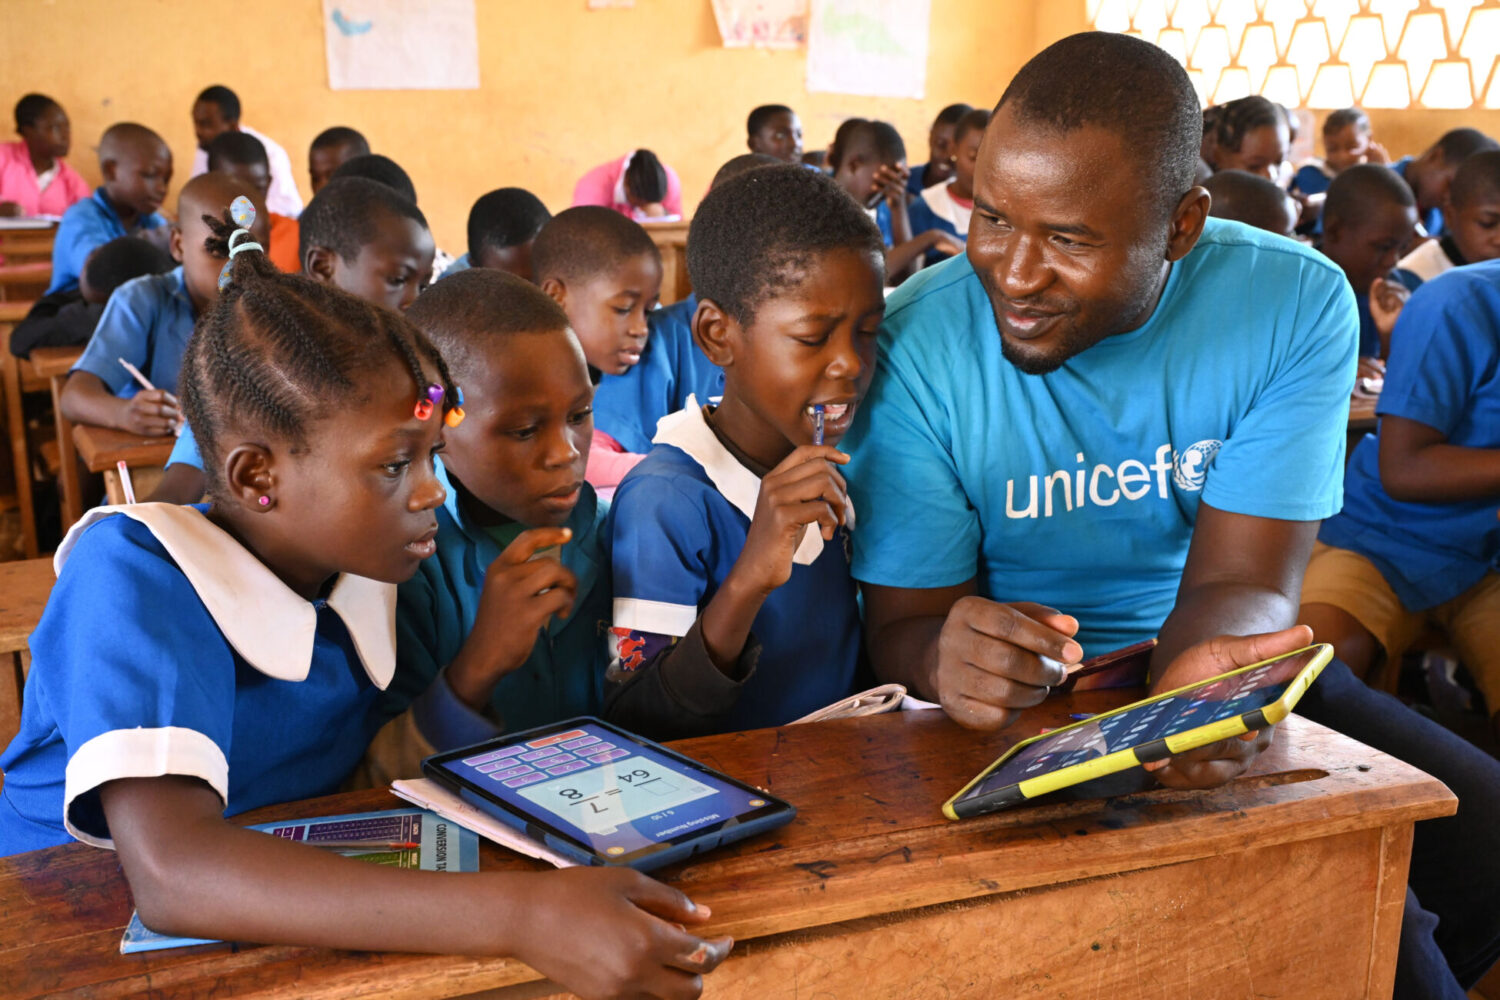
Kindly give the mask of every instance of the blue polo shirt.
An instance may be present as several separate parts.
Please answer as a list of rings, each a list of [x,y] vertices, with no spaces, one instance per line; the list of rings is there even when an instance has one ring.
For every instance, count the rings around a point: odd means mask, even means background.
[[[1420,220],[1428,235],[1437,238],[1444,234],[1444,223],[1443,214],[1440,208],[1431,208],[1425,214],[1418,212],[1421,216]],[[1391,168],[1406,180],[1408,166],[1415,160],[1413,156],[1408,155],[1391,164]]]
[[[578,577],[577,598],[569,618],[553,618],[537,637],[529,660],[496,684],[491,704],[503,728],[478,718],[453,696],[438,674],[456,657],[474,627],[489,566],[501,554],[501,545],[465,512],[460,494],[440,461],[434,465],[448,496],[438,513],[437,550],[398,591],[396,675],[382,703],[388,718],[399,714],[431,689],[436,690],[413,711],[420,730],[439,749],[484,739],[500,730],[517,731],[584,714],[597,714],[602,708],[610,607],[609,563],[603,532],[606,508],[586,483],[566,526],[573,530],[573,540],[560,551],[561,562]]]
[[[614,625],[616,633],[684,637],[720,587],[744,548],[760,485],[760,477],[736,460],[712,434],[696,402],[663,423],[656,446],[622,481],[613,499],[608,526],[614,575]],[[758,664],[733,706],[718,720],[720,732],[783,725],[852,693],[861,647],[859,609],[842,530],[830,544],[810,530],[799,549],[789,581],[766,598],[750,629],[762,646]]]
[[[376,732],[375,697],[393,669],[390,623],[394,587],[355,577],[341,576],[325,600],[309,602],[289,590],[262,562],[204,516],[205,507],[143,504],[94,510],[67,536],[56,557],[62,570],[31,643],[33,662],[25,687],[20,732],[0,757],[6,780],[0,794],[0,856],[81,840],[100,846],[113,846],[97,792],[112,779],[180,775],[199,779],[219,793],[226,816],[267,805],[334,793],[352,771]]]
[[[184,420],[181,432],[169,456],[166,466],[177,464],[185,464],[202,471],[203,465],[201,454],[196,443],[196,439],[189,424]]]
[[[623,375],[603,375],[593,401],[595,427],[613,437],[629,452],[648,453],[660,419],[683,408],[690,396],[706,402],[723,396],[724,376],[722,369],[712,363],[693,341],[691,323],[699,300],[691,294],[686,299],[648,313],[649,335],[640,361]]]
[[[1357,319],[1349,285],[1336,265],[1292,240],[1212,217],[1194,249],[1172,267],[1156,308],[1143,327],[1102,340],[1044,376],[1025,375],[1004,359],[992,306],[966,256],[923,271],[893,294],[881,329],[873,385],[844,444],[854,458],[845,471],[860,520],[854,538],[853,576],[862,581],[900,588],[944,588],[976,578],[980,594],[996,601],[1036,600],[1078,617],[1084,652],[1105,652],[1155,635],[1173,607],[1200,500],[1228,512],[1278,519],[1318,520],[1339,510],[1348,402],[1355,374]]]
[[[1453,269],[1421,285],[1405,306],[1394,333],[1384,389],[1376,413],[1415,421],[1441,431],[1449,445],[1500,450],[1500,260]],[[1421,611],[1460,595],[1500,566],[1500,522],[1495,515],[1500,496],[1455,503],[1419,503],[1394,500],[1385,491],[1380,480],[1378,435],[1369,435],[1357,445],[1346,472],[1344,511],[1323,524],[1319,537],[1325,543],[1357,552],[1374,562],[1408,610]]]
[[[92,196],[69,207],[62,217],[54,242],[53,255],[53,277],[46,294],[77,289],[85,260],[94,249],[116,238],[168,225],[167,220],[157,212],[138,220],[134,227],[127,228],[101,185]]]
[[[439,276],[438,280],[471,268],[471,265],[468,253],[466,253],[456,258],[452,262]]]
[[[89,372],[101,379],[114,395],[128,399],[143,388],[119,362],[122,358],[137,367],[156,388],[176,393],[182,358],[194,328],[195,313],[183,279],[183,269],[180,265],[167,273],[137,277],[116,288],[106,305],[91,340],[72,370]]]

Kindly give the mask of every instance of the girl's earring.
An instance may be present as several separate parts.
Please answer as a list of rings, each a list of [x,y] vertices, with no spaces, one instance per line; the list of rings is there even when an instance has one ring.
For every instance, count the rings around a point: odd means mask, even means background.
[[[258,503],[263,508],[269,508],[271,501],[270,497],[266,495],[261,495],[258,499]]]

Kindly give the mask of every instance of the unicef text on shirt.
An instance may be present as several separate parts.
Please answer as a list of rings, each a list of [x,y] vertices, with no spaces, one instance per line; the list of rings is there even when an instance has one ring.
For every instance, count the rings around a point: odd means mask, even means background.
[[[1187,492],[1201,492],[1206,480],[1207,472],[1223,442],[1214,438],[1197,442],[1178,452],[1169,443],[1159,446],[1150,465],[1135,458],[1125,459],[1116,465],[1102,464],[1087,466],[1084,452],[1077,453],[1078,469],[1058,469],[1048,474],[1029,476],[1025,485],[1027,500],[1024,507],[1016,506],[1017,479],[1008,480],[1006,486],[1006,516],[1012,520],[1053,516],[1054,512],[1068,512],[1088,506],[1109,507],[1123,500],[1137,502],[1155,491],[1161,500],[1168,497],[1168,472],[1175,487]]]

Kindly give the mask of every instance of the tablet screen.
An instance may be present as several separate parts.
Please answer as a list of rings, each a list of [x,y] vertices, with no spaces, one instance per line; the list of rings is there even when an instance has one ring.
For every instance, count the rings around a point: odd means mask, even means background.
[[[611,858],[619,858],[742,818],[773,805],[767,798],[594,723],[583,721],[565,730],[506,743],[498,741],[439,761],[439,765],[473,788]]]
[[[1147,701],[1050,734],[1024,746],[961,797],[960,802],[979,798],[1042,774],[1083,763],[1117,751],[1137,747],[1209,724],[1265,708],[1282,697],[1288,686],[1318,654],[1321,647],[1314,647],[1264,664],[1253,670],[1215,679],[1166,698]]]

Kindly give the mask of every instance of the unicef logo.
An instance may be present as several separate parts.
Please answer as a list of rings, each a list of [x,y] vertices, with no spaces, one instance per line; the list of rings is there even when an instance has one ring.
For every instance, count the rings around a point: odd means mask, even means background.
[[[1199,492],[1205,484],[1207,469],[1222,446],[1222,441],[1210,439],[1198,442],[1188,447],[1176,456],[1173,465],[1173,482],[1181,490]]]

